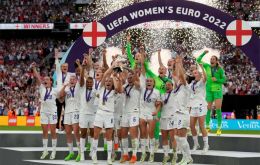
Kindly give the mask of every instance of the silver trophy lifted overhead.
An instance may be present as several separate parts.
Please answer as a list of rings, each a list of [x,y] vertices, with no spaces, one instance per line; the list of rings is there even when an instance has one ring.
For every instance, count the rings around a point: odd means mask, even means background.
[[[116,63],[117,61],[118,65],[113,68],[114,71],[118,73],[123,72],[124,69],[128,70],[132,70],[128,67],[127,66],[128,59],[127,57],[123,55],[118,54],[113,57]]]

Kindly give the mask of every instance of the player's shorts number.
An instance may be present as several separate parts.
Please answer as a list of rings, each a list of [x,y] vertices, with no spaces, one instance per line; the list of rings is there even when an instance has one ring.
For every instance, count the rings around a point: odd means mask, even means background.
[[[136,117],[133,117],[133,122],[135,123],[137,121]]]
[[[182,121],[183,120],[178,120],[178,125],[181,125]]]
[[[202,110],[202,106],[199,107],[199,112],[201,113],[203,109]]]
[[[74,119],[79,119],[79,114],[74,114]]]
[[[174,126],[174,121],[173,120],[169,120],[169,126]]]

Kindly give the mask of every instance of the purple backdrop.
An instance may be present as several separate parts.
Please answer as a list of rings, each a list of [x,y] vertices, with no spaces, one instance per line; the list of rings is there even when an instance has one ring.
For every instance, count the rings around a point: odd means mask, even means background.
[[[194,23],[208,28],[214,31],[223,36],[225,36],[227,26],[236,19],[226,13],[214,8],[198,3],[184,0],[180,1],[174,0],[153,0],[155,1],[150,1],[139,3],[134,4],[130,6],[123,8],[108,15],[99,21],[102,24],[106,27],[107,33],[107,38],[108,38],[123,30],[140,23],[159,20],[177,20]],[[256,34],[253,35],[249,43],[239,48],[251,59],[258,71],[260,71],[260,40]],[[76,41],[68,55],[66,62],[69,63],[69,70],[74,72],[74,62],[77,58],[82,59],[83,57],[83,53],[87,51],[90,47],[86,45],[81,35]],[[132,20],[129,13],[146,9],[155,8],[161,7],[165,8],[164,9],[164,13],[156,13],[156,11],[150,14],[144,16],[133,19]],[[114,21],[119,19],[119,18],[125,15],[128,21],[118,26],[113,29],[109,30],[107,26]],[[190,15],[178,14],[176,13],[177,7],[180,12],[179,8],[188,8],[190,11]],[[201,15],[198,17],[191,16],[191,10],[196,11]],[[208,22],[210,18],[212,23]]]

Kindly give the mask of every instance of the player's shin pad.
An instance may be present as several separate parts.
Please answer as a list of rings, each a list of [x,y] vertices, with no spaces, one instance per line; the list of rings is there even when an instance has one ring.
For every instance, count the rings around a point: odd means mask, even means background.
[[[210,123],[211,115],[211,110],[208,109],[207,111],[206,120],[206,127],[209,127]]]
[[[221,109],[216,109],[217,117],[218,129],[221,129],[222,121],[222,114]]]

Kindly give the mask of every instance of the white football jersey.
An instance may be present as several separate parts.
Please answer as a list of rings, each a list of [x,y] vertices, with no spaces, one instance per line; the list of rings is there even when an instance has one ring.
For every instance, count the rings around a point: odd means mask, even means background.
[[[155,89],[147,90],[146,89],[145,83],[145,79],[143,75],[141,75],[140,78],[141,93],[140,102],[140,113],[149,115],[153,115],[151,114],[156,111],[155,101],[161,101],[160,99],[160,95],[159,91]]]
[[[57,96],[58,98],[59,92],[57,88],[50,88],[46,89],[45,86],[41,84],[39,88],[40,97],[41,107],[41,112],[50,114],[54,114],[57,113],[56,100]]]
[[[189,86],[187,85],[178,85],[176,88],[175,90],[174,88],[173,95],[174,98],[172,103],[172,105],[173,103],[176,108],[176,112],[179,112],[185,114],[189,114],[188,106],[190,94]]]
[[[189,104],[190,107],[198,107],[202,105],[205,106],[207,106],[207,103],[205,98],[206,96],[206,88],[205,83],[201,80],[197,82],[194,79],[189,85],[190,92],[191,92]]]
[[[115,95],[115,108],[114,106],[115,110],[114,112],[115,116],[122,116],[123,109],[124,107],[125,97],[124,93],[118,93],[116,94]]]
[[[92,88],[93,89],[87,89],[85,85],[82,87],[80,87],[80,113],[83,114],[95,114],[97,109],[96,105],[94,105],[94,103],[96,95],[96,90]]]
[[[56,68],[56,74],[57,80],[56,78],[57,84],[57,89],[60,90],[62,89],[60,88],[62,88],[64,84],[68,84],[70,79],[70,75],[75,74],[73,73],[67,72],[67,73],[66,75],[62,73],[61,68],[61,64],[60,66],[59,60],[55,60]]]
[[[161,109],[161,118],[167,118],[173,116],[176,112],[176,106],[177,105],[173,104],[175,98],[174,95],[174,91],[173,89],[170,93],[166,93],[161,95],[161,98],[163,105]]]
[[[65,105],[66,103],[65,109],[65,113],[68,113],[75,112],[79,111],[80,107],[80,86],[78,82],[74,88],[74,92],[73,93],[73,88],[69,87],[66,87],[65,90],[66,95],[65,98]]]
[[[99,91],[97,93],[97,98],[96,96],[98,106],[98,110],[97,111],[102,111],[112,113],[114,113],[115,103],[115,91],[113,90],[110,91],[105,89],[105,87],[101,87]],[[107,100],[105,101],[103,101],[103,96],[105,93],[107,96]],[[99,112],[100,115],[101,112]],[[106,90],[106,93],[105,92]]]
[[[125,92],[125,106],[123,112],[125,114],[129,113],[138,112],[139,114],[140,108],[140,100],[141,90],[136,88],[137,87],[133,86],[132,87],[128,85],[126,85],[124,86]]]

